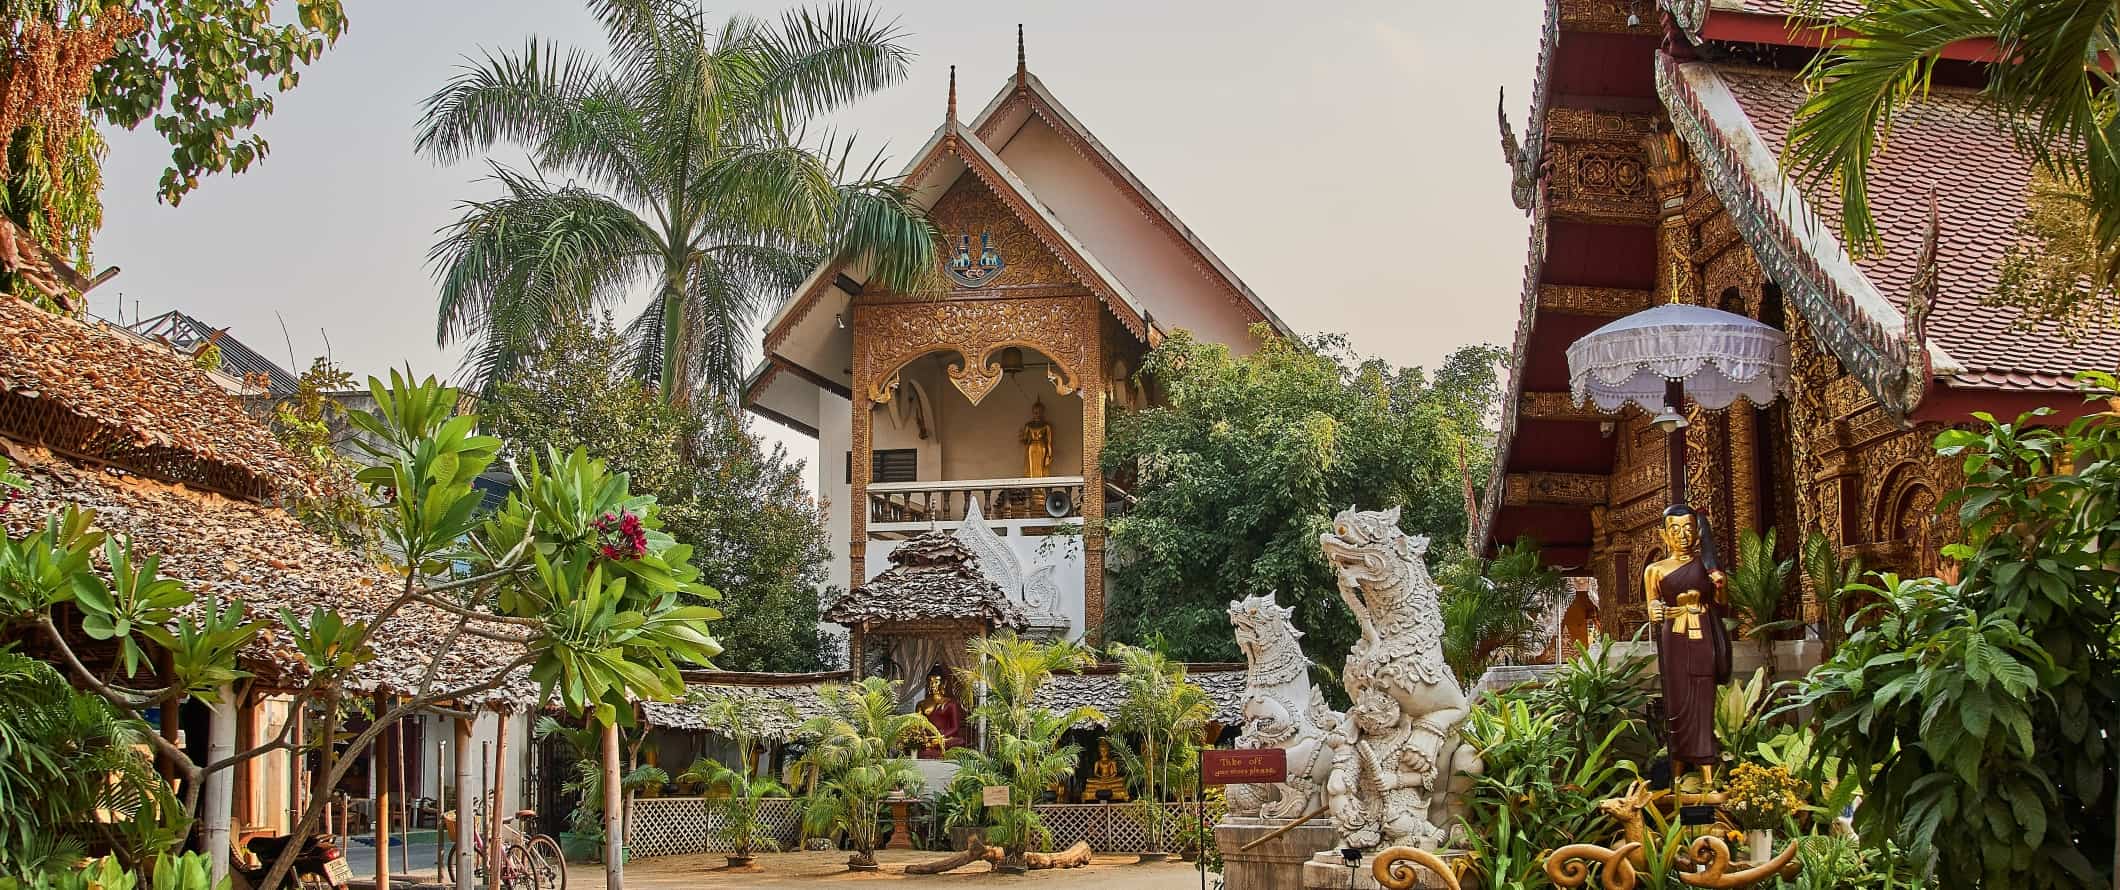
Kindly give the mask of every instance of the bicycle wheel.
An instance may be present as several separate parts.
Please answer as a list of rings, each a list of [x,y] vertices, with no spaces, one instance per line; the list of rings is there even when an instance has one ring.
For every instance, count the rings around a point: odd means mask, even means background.
[[[443,860],[445,883],[453,886],[457,884],[457,845],[452,841],[445,846]]]
[[[532,866],[529,854],[526,848],[520,845],[511,844],[506,847],[503,857],[501,886],[506,890],[546,890],[537,871]]]
[[[562,851],[557,841],[550,836],[540,834],[531,838],[526,845],[530,866],[538,872],[542,890],[565,890],[567,883],[567,868]]]

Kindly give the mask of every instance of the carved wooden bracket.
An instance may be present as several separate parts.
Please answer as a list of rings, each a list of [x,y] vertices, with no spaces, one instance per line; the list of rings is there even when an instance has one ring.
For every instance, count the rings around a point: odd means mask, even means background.
[[[1061,395],[1076,392],[1089,362],[1093,334],[1084,329],[1081,297],[1043,297],[858,304],[854,307],[855,338],[864,345],[856,354],[855,383],[872,403],[889,403],[899,383],[899,374],[907,363],[933,352],[955,352],[961,357],[946,368],[951,382],[976,406],[1004,377],[997,353],[1008,346],[1036,349],[1052,362],[1046,374]]]
[[[1504,504],[1510,506],[1523,506],[1531,504],[1598,505],[1607,503],[1609,491],[1609,478],[1601,475],[1537,472],[1531,473],[1508,474],[1504,481]]]
[[[1650,307],[1653,293],[1647,290],[1561,285],[1539,285],[1537,297],[1538,310],[1565,314],[1615,318]]]
[[[1594,404],[1578,405],[1573,401],[1571,393],[1562,391],[1526,391],[1520,394],[1518,413],[1519,420],[1578,421],[1612,421],[1617,417],[1617,413],[1600,411]]]

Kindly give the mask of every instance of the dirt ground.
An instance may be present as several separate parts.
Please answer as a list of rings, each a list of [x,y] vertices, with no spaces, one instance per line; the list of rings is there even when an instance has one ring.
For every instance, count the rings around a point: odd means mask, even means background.
[[[731,871],[720,853],[663,857],[629,863],[624,871],[628,888],[699,888],[707,890],[726,888],[840,886],[855,887],[876,885],[894,890],[929,890],[933,888],[974,888],[990,886],[1060,888],[1096,888],[1100,890],[1183,890],[1200,886],[1195,864],[1178,862],[1138,864],[1134,855],[1099,856],[1083,868],[1060,870],[1035,870],[1021,877],[990,873],[986,864],[976,863],[948,874],[911,876],[903,873],[905,864],[936,858],[946,854],[906,850],[878,851],[881,872],[859,874],[846,871],[846,853],[834,851],[761,855],[752,871]],[[599,890],[605,879],[599,866],[570,866],[569,890]]]

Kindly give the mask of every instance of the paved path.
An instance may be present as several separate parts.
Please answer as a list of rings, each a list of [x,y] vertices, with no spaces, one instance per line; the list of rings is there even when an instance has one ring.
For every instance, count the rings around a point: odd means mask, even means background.
[[[1139,865],[1133,855],[1099,856],[1082,869],[1038,870],[1019,877],[991,873],[984,864],[974,864],[945,875],[911,876],[902,873],[904,864],[938,858],[942,853],[890,849],[877,854],[884,867],[881,872],[858,874],[845,871],[845,852],[815,852],[760,855],[759,865],[748,871],[731,871],[720,854],[662,857],[630,863],[625,870],[627,888],[681,888],[707,890],[730,888],[882,885],[894,890],[995,887],[1092,888],[1096,890],[1187,890],[1201,885],[1194,863],[1173,862]],[[604,877],[600,865],[570,866],[569,890],[602,890]]]

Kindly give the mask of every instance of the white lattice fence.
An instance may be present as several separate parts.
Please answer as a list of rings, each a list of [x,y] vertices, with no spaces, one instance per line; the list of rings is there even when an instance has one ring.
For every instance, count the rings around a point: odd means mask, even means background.
[[[1065,849],[1079,841],[1087,841],[1094,851],[1101,853],[1143,852],[1148,846],[1147,814],[1134,804],[1041,804],[1034,807],[1052,834],[1050,850]],[[1174,833],[1198,817],[1198,812],[1193,806],[1174,803],[1161,804],[1168,819],[1166,832]],[[1209,824],[1214,824],[1222,815],[1218,807],[1210,807],[1206,815]],[[1172,846],[1168,839],[1164,846]]]
[[[691,853],[724,853],[733,851],[733,846],[718,835],[722,821],[719,811],[722,800],[697,797],[639,798],[632,801],[626,826],[628,853],[635,859]],[[798,835],[798,802],[784,797],[761,800],[758,818],[784,849],[793,849]]]

